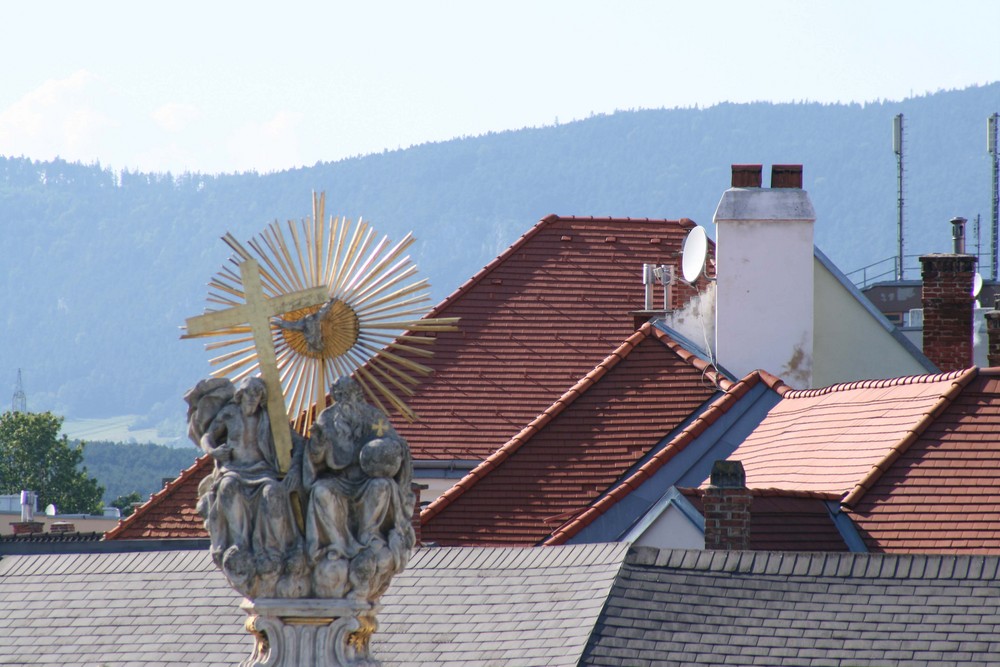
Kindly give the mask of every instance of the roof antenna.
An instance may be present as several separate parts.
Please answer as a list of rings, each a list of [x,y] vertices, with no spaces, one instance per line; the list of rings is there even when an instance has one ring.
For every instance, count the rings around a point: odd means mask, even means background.
[[[904,277],[904,246],[903,223],[904,202],[903,189],[903,113],[895,115],[893,122],[893,150],[897,157],[897,172],[898,192],[897,215],[898,259],[896,275],[897,280],[902,281]]]
[[[22,370],[19,368],[17,372],[17,379],[15,387],[15,391],[12,398],[12,412],[16,413],[20,412],[27,413],[26,402],[26,395],[23,388],[22,377]]]
[[[671,310],[674,276],[674,267],[667,265],[659,265],[648,263],[643,263],[643,282],[645,290],[644,310],[649,311],[653,310],[653,292],[655,283],[663,286],[663,311]]]

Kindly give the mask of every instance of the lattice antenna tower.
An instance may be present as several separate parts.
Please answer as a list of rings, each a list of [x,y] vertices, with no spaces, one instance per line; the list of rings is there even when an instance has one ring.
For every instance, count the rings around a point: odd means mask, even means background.
[[[24,391],[22,377],[22,370],[18,368],[17,375],[17,379],[14,393],[12,399],[12,412],[27,412],[26,401],[26,395]]]
[[[1000,261],[1000,248],[998,248],[998,236],[1000,236],[1000,222],[998,222],[998,209],[1000,209],[1000,187],[998,183],[1000,179],[1000,160],[998,160],[998,122],[1000,115],[995,113],[988,117],[987,128],[987,149],[991,158],[992,168],[992,183],[991,222],[991,246],[992,280],[998,280],[998,261]]]
[[[904,168],[903,163],[903,113],[894,116],[893,123],[893,150],[897,157],[897,175],[898,187],[897,220],[898,260],[896,275],[896,280],[904,280],[904,235],[903,230],[904,208],[903,181]]]

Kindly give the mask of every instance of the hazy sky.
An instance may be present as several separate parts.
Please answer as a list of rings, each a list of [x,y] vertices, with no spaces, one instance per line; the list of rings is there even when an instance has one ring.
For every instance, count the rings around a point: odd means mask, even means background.
[[[489,131],[562,123],[615,109],[706,106],[722,101],[865,101],[896,98],[1000,80],[1000,3],[995,0],[908,0],[632,2],[547,1],[271,2],[176,1],[168,2],[4,2],[0,53],[0,155],[67,159],[142,170],[200,171],[275,170]]]

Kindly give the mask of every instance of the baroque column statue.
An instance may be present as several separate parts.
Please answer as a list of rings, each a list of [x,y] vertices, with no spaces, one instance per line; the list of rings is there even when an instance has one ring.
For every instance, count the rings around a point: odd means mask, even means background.
[[[406,566],[415,542],[412,521],[415,499],[411,486],[412,465],[408,444],[396,432],[383,412],[365,401],[362,390],[352,378],[340,378],[330,389],[332,404],[320,413],[307,440],[294,433],[290,469],[283,476],[277,461],[263,382],[254,376],[235,385],[226,379],[203,380],[187,393],[189,435],[214,461],[214,470],[200,486],[198,508],[209,534],[212,558],[235,589],[247,598],[243,606],[251,615],[246,627],[258,638],[255,652],[243,665],[378,665],[368,651],[368,640],[375,629],[376,604],[394,576]]]

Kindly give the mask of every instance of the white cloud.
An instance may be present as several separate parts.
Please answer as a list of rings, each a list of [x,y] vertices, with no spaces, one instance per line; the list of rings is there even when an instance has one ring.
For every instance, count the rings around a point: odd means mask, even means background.
[[[199,116],[199,111],[195,106],[187,104],[175,103],[171,103],[162,106],[153,111],[151,115],[154,121],[162,128],[171,132],[179,132],[186,128],[188,124]]]
[[[233,132],[229,139],[228,146],[230,161],[236,170],[247,170],[270,171],[299,166],[301,162],[297,129],[303,118],[301,113],[285,111],[280,111],[270,120],[264,123],[247,123]]]
[[[98,108],[96,102],[100,94],[98,77],[85,70],[81,70],[64,79],[48,80],[0,112],[0,155],[24,155],[37,159],[48,159],[57,155],[66,159],[88,161],[98,158],[101,145],[107,131],[115,126],[113,120]]]

